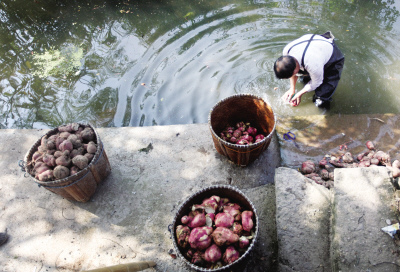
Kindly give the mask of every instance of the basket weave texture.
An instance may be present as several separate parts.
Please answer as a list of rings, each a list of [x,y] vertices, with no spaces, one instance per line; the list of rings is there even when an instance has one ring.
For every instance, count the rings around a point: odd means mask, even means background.
[[[276,118],[271,107],[260,97],[250,94],[239,94],[228,97],[222,100],[215,105],[210,112],[208,120],[209,126],[215,147],[218,153],[225,156],[234,163],[241,166],[247,166],[259,157],[268,147],[271,141],[272,136],[275,130],[276,122]],[[262,133],[265,137],[262,141],[249,145],[239,145],[230,143],[221,139],[218,135],[227,127],[242,121],[249,123],[257,128],[257,134]]]
[[[97,149],[93,158],[87,167],[75,174],[66,178],[47,182],[40,181],[33,176],[29,175],[39,186],[44,188],[69,200],[81,202],[87,202],[95,192],[99,184],[108,176],[111,171],[111,167],[102,142],[94,127],[90,124],[79,124],[82,126],[89,126],[95,133],[95,142],[97,145]],[[59,132],[57,127],[56,129],[51,130],[41,137],[37,141],[30,149],[25,159],[26,163],[25,170],[28,174],[33,167],[32,160],[32,156],[41,144],[41,138],[46,135],[49,137]]]
[[[237,271],[238,267],[248,258],[255,245],[258,236],[259,226],[259,220],[256,209],[251,200],[238,189],[235,187],[227,185],[216,185],[204,188],[190,196],[179,208],[174,218],[172,226],[172,238],[175,250],[177,254],[184,262],[188,266],[198,271]],[[200,204],[206,198],[213,196],[214,194],[223,198],[228,198],[231,203],[237,203],[242,207],[242,211],[247,210],[253,212],[254,216],[254,232],[252,241],[247,249],[237,260],[232,263],[219,268],[213,269],[204,268],[191,263],[189,258],[185,256],[185,250],[178,246],[176,231],[177,226],[181,224],[181,219],[184,215],[188,215],[194,204]]]

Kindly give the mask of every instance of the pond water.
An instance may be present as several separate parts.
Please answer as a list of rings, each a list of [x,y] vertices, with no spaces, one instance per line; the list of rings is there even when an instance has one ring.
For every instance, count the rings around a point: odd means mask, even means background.
[[[0,1],[0,107],[0,128],[51,128],[69,122],[90,122],[97,127],[144,126],[201,123],[207,122],[209,111],[218,101],[233,94],[248,93],[259,95],[271,105],[278,116],[388,113],[398,113],[400,109],[398,92],[400,79],[400,21],[399,16],[400,4],[393,1],[332,0],[306,1],[269,1],[255,0],[185,1],[181,0],[161,1],[91,1],[69,0],[54,1],[30,0]],[[346,59],[343,74],[329,111],[316,108],[311,101],[312,94],[304,95],[300,107],[291,107],[279,99],[289,87],[289,80],[276,80],[272,69],[273,64],[285,45],[303,34],[325,32],[331,30]],[[298,82],[298,90],[303,86]]]

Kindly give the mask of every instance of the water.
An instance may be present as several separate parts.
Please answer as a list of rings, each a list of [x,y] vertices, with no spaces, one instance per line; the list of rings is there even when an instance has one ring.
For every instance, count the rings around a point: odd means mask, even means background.
[[[144,126],[201,123],[207,122],[209,111],[221,99],[237,93],[249,93],[261,96],[271,105],[278,116],[390,113],[399,113],[398,87],[400,79],[400,34],[399,3],[394,1],[359,1],[355,0],[309,1],[160,1],[76,1],[5,0],[0,3],[0,103],[1,109],[0,128],[50,128],[71,122],[90,122],[99,127]],[[277,80],[271,68],[285,45],[303,34],[322,33],[332,30],[346,59],[341,81],[329,111],[318,109],[311,103],[312,94],[305,94],[299,107],[291,107],[279,99],[289,87],[289,80]],[[298,90],[303,86],[298,82]]]

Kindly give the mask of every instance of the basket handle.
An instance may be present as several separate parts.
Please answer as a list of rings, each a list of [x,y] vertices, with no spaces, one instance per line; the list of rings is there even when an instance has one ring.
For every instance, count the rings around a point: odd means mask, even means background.
[[[29,175],[26,170],[26,162],[23,160],[19,160],[18,162],[18,166],[20,167],[22,172],[25,172],[24,176],[25,178],[29,177]]]

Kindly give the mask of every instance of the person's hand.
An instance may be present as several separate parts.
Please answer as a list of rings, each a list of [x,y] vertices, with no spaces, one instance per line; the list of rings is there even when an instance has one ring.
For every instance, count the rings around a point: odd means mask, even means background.
[[[295,93],[295,90],[289,89],[291,90],[289,90],[286,92],[285,93],[282,97],[282,100],[286,102],[290,102],[290,101],[292,97]]]
[[[292,106],[296,107],[297,106],[300,104],[301,100],[301,96],[297,97],[296,96],[294,97],[289,101],[291,105]]]
[[[301,97],[303,94],[304,93],[300,92],[298,93],[292,98],[291,99],[289,102],[291,105],[292,106],[296,107],[297,106],[301,103]]]

